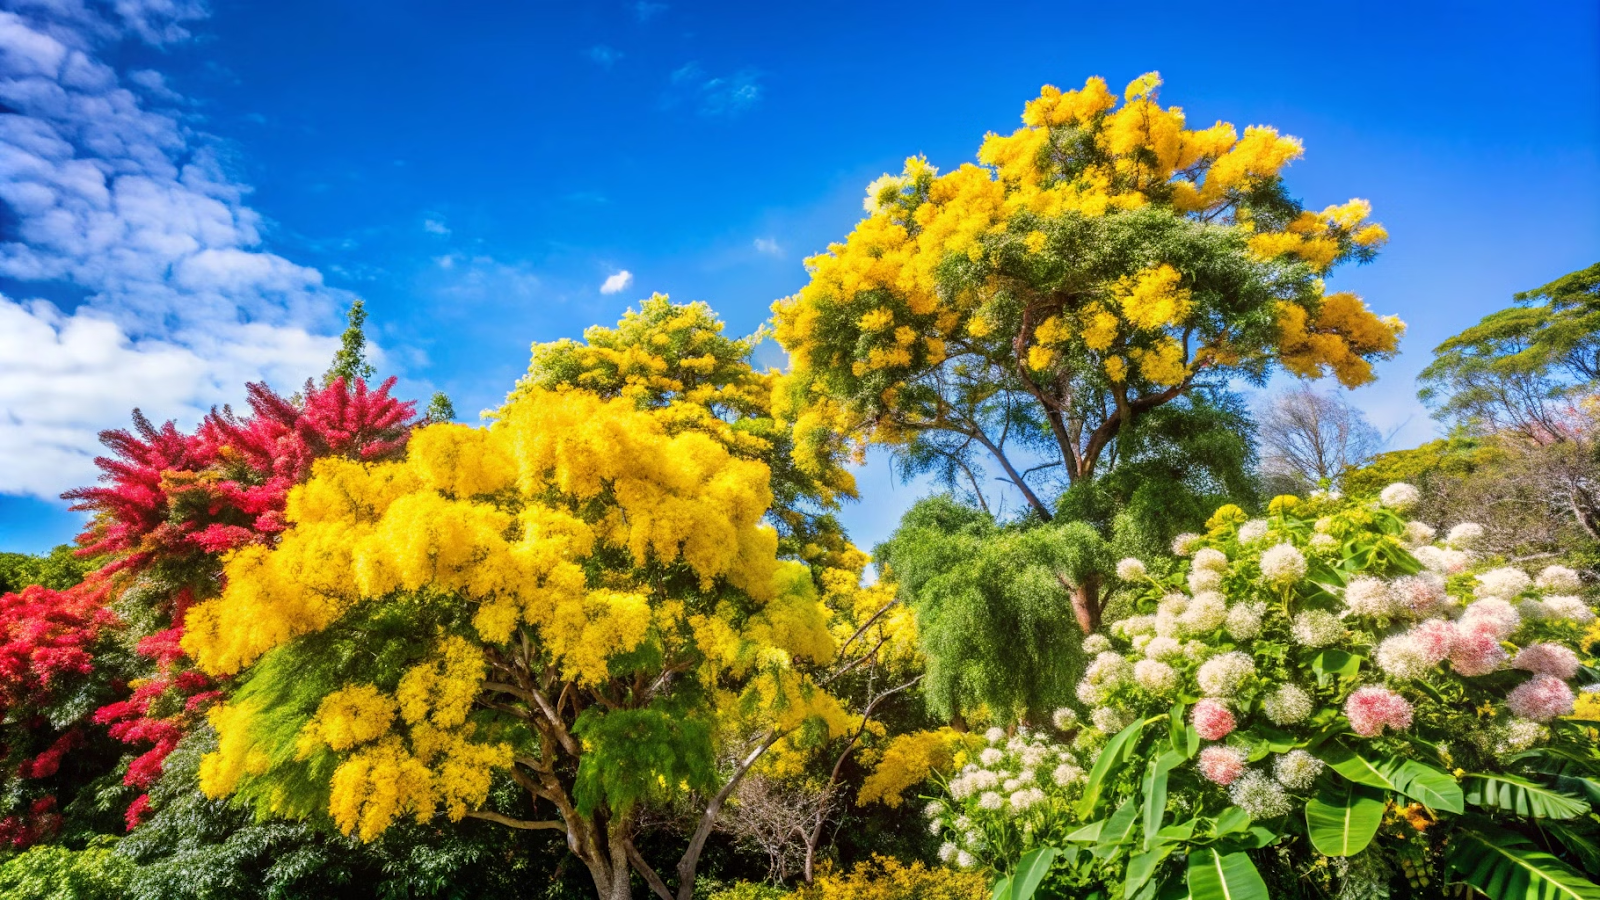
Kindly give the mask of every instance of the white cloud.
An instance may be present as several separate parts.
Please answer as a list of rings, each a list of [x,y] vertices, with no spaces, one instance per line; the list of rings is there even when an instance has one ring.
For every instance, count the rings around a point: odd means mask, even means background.
[[[747,69],[727,76],[710,76],[695,62],[690,62],[671,73],[668,89],[662,100],[662,107],[671,108],[686,102],[694,105],[698,113],[705,116],[735,116],[755,106],[762,98],[762,87],[757,83],[759,75]]]
[[[633,278],[632,273],[627,270],[621,270],[605,279],[600,288],[600,292],[607,295],[614,294],[626,289],[632,284]]]
[[[423,226],[424,231],[433,234],[447,236],[452,233],[450,228],[442,221],[432,218],[424,219]]]
[[[753,243],[754,249],[759,253],[774,256],[781,256],[783,251],[775,238],[765,237],[757,237]]]
[[[9,227],[0,240],[0,275],[16,285],[49,284],[85,299],[69,311],[26,297],[27,287],[0,296],[0,493],[49,497],[91,479],[99,429],[127,426],[130,408],[139,406],[155,421],[173,417],[190,425],[210,405],[241,400],[244,381],[264,379],[289,390],[327,364],[336,343],[337,311],[353,297],[325,285],[321,273],[262,249],[259,216],[242,201],[248,189],[227,174],[210,144],[173,114],[146,108],[145,100],[180,101],[156,71],[119,73],[99,57],[104,47],[130,37],[155,45],[184,39],[205,8],[192,0],[121,0],[93,9],[80,0],[17,0],[0,14],[0,102],[16,113],[0,117],[0,197]]]

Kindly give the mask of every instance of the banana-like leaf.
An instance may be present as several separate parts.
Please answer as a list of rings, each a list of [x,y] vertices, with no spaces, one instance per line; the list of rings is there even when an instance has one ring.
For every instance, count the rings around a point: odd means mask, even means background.
[[[1141,719],[1126,727],[1107,742],[1089,775],[1076,811],[1080,820],[1089,818],[1093,813],[1105,788],[1110,773],[1124,762],[1125,756],[1129,754],[1130,746],[1135,743],[1151,720]]]
[[[1413,760],[1397,762],[1391,759],[1378,763],[1384,772],[1396,785],[1400,792],[1422,803],[1432,809],[1460,814],[1464,811],[1462,786],[1447,773]]]
[[[1012,900],[1012,878],[1009,876],[1002,876],[997,880],[992,889],[991,900]]]
[[[1320,754],[1321,759],[1346,779],[1354,783],[1387,790],[1398,791],[1398,786],[1378,764],[1365,758],[1341,745],[1335,744],[1324,749]]]
[[[1309,837],[1314,847],[1326,857],[1348,857],[1360,852],[1371,843],[1381,823],[1386,806],[1381,792],[1373,788],[1343,781],[1337,786],[1325,789],[1306,803],[1306,817]]]
[[[1166,805],[1168,776],[1171,769],[1184,762],[1186,757],[1178,751],[1167,751],[1150,763],[1144,782],[1143,826],[1144,838],[1143,849],[1147,851],[1153,850],[1161,828]]]
[[[1151,886],[1149,882],[1160,865],[1174,849],[1170,844],[1146,852],[1134,854],[1129,858],[1126,872],[1124,898],[1134,898],[1144,889]]]
[[[1130,796],[1106,821],[1100,835],[1100,839],[1091,852],[1097,858],[1108,859],[1117,854],[1120,846],[1128,842],[1132,837],[1138,821],[1139,807],[1135,799]]]
[[[1571,819],[1587,812],[1591,806],[1584,798],[1563,793],[1547,786],[1510,775],[1473,773],[1465,776],[1467,801],[1479,807],[1505,810],[1524,817],[1562,819]]]
[[[1031,900],[1040,885],[1048,873],[1058,853],[1055,847],[1041,847],[1030,851],[1022,856],[1011,878],[1009,900]]]
[[[1188,860],[1187,882],[1192,900],[1270,900],[1266,885],[1248,855],[1243,852],[1223,853],[1214,848],[1199,848],[1190,854]]]
[[[1482,830],[1464,829],[1457,833],[1452,851],[1446,861],[1446,870],[1454,880],[1464,882],[1492,900],[1600,900],[1600,887],[1549,854],[1537,849],[1520,835],[1486,827]]]

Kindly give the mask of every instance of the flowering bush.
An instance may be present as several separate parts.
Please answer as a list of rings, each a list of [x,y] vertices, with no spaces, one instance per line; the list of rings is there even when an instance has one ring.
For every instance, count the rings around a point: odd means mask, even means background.
[[[1576,715],[1575,683],[1600,681],[1576,650],[1595,615],[1580,597],[1577,573],[1555,565],[1536,574],[1479,558],[1471,548],[1477,526],[1457,525],[1439,542],[1435,530],[1402,515],[1419,498],[1415,487],[1387,487],[1377,502],[1353,502],[1329,495],[1274,500],[1267,519],[1250,520],[1234,506],[1217,511],[1205,536],[1184,536],[1174,545],[1191,558],[1186,571],[1159,578],[1130,563],[1122,567],[1140,579],[1132,613],[1084,642],[1093,659],[1076,693],[1091,710],[1081,730],[1070,714],[1057,717],[1061,735],[990,732],[987,746],[943,784],[943,796],[927,807],[932,829],[946,840],[940,856],[957,867],[1014,873],[997,890],[1019,897],[1048,882],[1068,891],[1116,883],[1126,898],[1149,897],[1186,881],[1191,897],[1267,898],[1259,862],[1272,861],[1269,878],[1313,882],[1328,890],[1405,876],[1414,889],[1462,882],[1491,897],[1600,897],[1592,846],[1598,830],[1591,800],[1600,796],[1592,702]]]
[[[825,872],[813,882],[798,889],[793,896],[798,900],[986,900],[989,896],[988,879],[976,872],[957,872],[936,867],[930,868],[919,862],[904,864],[893,858],[874,855],[871,860],[860,863],[845,873]]]

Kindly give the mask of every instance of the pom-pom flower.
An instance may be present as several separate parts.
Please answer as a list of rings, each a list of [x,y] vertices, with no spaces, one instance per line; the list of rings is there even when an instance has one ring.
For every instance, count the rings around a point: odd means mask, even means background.
[[[1512,667],[1541,675],[1547,675],[1564,680],[1574,677],[1579,669],[1580,662],[1576,654],[1570,649],[1562,645],[1551,643],[1537,643],[1524,648],[1518,652],[1512,661]]]
[[[1345,628],[1337,616],[1324,610],[1307,610],[1296,615],[1291,626],[1291,634],[1296,642],[1306,647],[1315,648],[1326,646],[1339,640],[1345,635]]]
[[[1225,786],[1232,784],[1244,771],[1247,755],[1243,750],[1226,746],[1214,745],[1202,749],[1198,757],[1197,766],[1203,776],[1214,783]]]
[[[1457,575],[1465,571],[1472,560],[1465,551],[1429,546],[1415,548],[1412,552],[1414,557],[1431,571],[1448,575]]]
[[[1202,548],[1195,553],[1191,569],[1220,572],[1225,572],[1228,566],[1228,560],[1225,554],[1213,548]]]
[[[1177,687],[1178,679],[1177,673],[1168,663],[1147,659],[1134,664],[1134,681],[1142,689],[1152,694],[1161,695],[1169,694]]]
[[[1574,710],[1575,696],[1571,688],[1565,681],[1551,675],[1536,675],[1535,677],[1513,689],[1507,697],[1507,704],[1512,713],[1518,717],[1536,722],[1546,722],[1558,717],[1571,714]]]
[[[1409,547],[1415,547],[1432,543],[1436,535],[1436,529],[1424,523],[1416,521],[1412,521],[1407,523],[1401,537],[1402,541]]]
[[[1129,557],[1117,562],[1116,573],[1118,578],[1125,581],[1133,581],[1146,577],[1146,566],[1140,559]]]
[[[1294,724],[1305,720],[1313,711],[1313,701],[1308,693],[1297,685],[1285,684],[1280,686],[1263,700],[1263,711],[1270,721],[1280,726]]]
[[[1385,727],[1395,730],[1403,730],[1410,727],[1412,720],[1412,705],[1393,690],[1377,686],[1367,686],[1359,689],[1350,695],[1345,706],[1345,714],[1356,734],[1365,737],[1374,737],[1381,733]]]
[[[1264,519],[1252,519],[1242,524],[1238,533],[1238,541],[1242,544],[1253,543],[1262,539],[1269,533],[1269,523]]]
[[[1304,576],[1307,570],[1307,563],[1303,554],[1291,544],[1281,543],[1267,550],[1261,557],[1261,570],[1264,580],[1271,584],[1282,586],[1295,582]]]
[[[1380,494],[1379,501],[1381,505],[1397,512],[1404,512],[1414,506],[1421,498],[1420,491],[1415,487],[1409,484],[1396,482],[1386,487]]]
[[[1082,649],[1086,655],[1093,656],[1112,650],[1112,644],[1106,636],[1099,634],[1091,634],[1082,641]]]
[[[1577,572],[1570,568],[1558,565],[1552,565],[1543,569],[1536,580],[1537,587],[1542,591],[1549,593],[1568,594],[1581,590],[1582,582]]]
[[[1506,639],[1520,627],[1521,617],[1517,610],[1504,600],[1498,599],[1480,600],[1468,605],[1460,621],[1462,627],[1466,629],[1478,630],[1493,634],[1497,639]]]
[[[1388,584],[1380,579],[1364,576],[1351,580],[1345,589],[1344,598],[1349,615],[1375,617],[1391,615],[1395,604]]]
[[[1090,715],[1092,724],[1101,731],[1107,734],[1114,734],[1126,727],[1132,722],[1132,717],[1122,710],[1107,706],[1102,706],[1092,710]]]
[[[1235,640],[1240,641],[1252,639],[1260,633],[1266,609],[1265,603],[1238,603],[1228,610],[1224,626],[1228,635]]]
[[[1304,750],[1297,749],[1276,757],[1273,766],[1273,774],[1279,783],[1290,790],[1305,791],[1312,787],[1317,777],[1325,766],[1323,762]]]
[[[1230,785],[1229,794],[1232,804],[1247,813],[1254,820],[1267,820],[1287,815],[1293,807],[1282,786],[1262,771],[1251,770],[1245,772]]]
[[[1497,635],[1493,631],[1471,627],[1457,627],[1449,654],[1451,665],[1458,674],[1470,677],[1484,675],[1498,670],[1505,664],[1507,657]]]
[[[1375,657],[1379,668],[1389,677],[1399,680],[1421,679],[1441,661],[1432,657],[1431,646],[1426,646],[1412,632],[1388,637],[1377,646]]]
[[[1423,617],[1432,614],[1441,608],[1448,598],[1443,579],[1433,572],[1398,579],[1390,585],[1390,594],[1398,610],[1403,610],[1414,616]]]
[[[1052,774],[1052,779],[1059,787],[1067,787],[1084,780],[1087,774],[1084,769],[1072,763],[1062,763],[1056,767]]]
[[[1447,533],[1446,541],[1451,547],[1459,549],[1470,549],[1480,542],[1485,532],[1484,526],[1476,523],[1466,522],[1455,526]]]
[[[1548,597],[1543,601],[1547,618],[1567,620],[1580,625],[1587,625],[1595,620],[1595,613],[1580,597],[1567,595]]]
[[[1429,619],[1418,624],[1408,634],[1419,652],[1428,660],[1430,665],[1436,665],[1448,658],[1454,645],[1457,631],[1454,623],[1441,619]]]
[[[1492,598],[1504,600],[1510,600],[1532,587],[1532,579],[1522,570],[1511,567],[1501,567],[1478,575],[1474,594],[1480,598]]]
[[[1057,730],[1064,731],[1070,730],[1078,725],[1079,719],[1078,715],[1072,708],[1065,707],[1055,710],[1052,716],[1052,723]]]
[[[1207,591],[1196,595],[1178,619],[1179,624],[1189,633],[1198,634],[1211,631],[1221,626],[1226,620],[1228,613],[1226,598],[1220,593],[1213,591]]]
[[[1236,728],[1234,715],[1222,704],[1210,699],[1202,699],[1193,706],[1191,715],[1192,723],[1200,736],[1207,740],[1222,740]]]
[[[1254,663],[1250,655],[1237,651],[1231,651],[1210,659],[1200,666],[1196,678],[1203,693],[1209,697],[1229,697],[1234,695],[1247,679],[1255,673]]]
[[[1192,553],[1195,547],[1203,538],[1198,534],[1186,532],[1178,535],[1172,540],[1171,550],[1174,555],[1181,557],[1187,557]]]
[[[1223,578],[1223,572],[1211,569],[1192,568],[1187,578],[1187,583],[1192,593],[1198,594],[1215,590],[1221,586]]]

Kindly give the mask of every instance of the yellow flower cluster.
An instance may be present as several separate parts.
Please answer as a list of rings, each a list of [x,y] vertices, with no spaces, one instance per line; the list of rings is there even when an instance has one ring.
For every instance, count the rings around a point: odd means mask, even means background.
[[[1344,204],[1329,206],[1320,213],[1308,211],[1302,213],[1282,231],[1267,231],[1253,235],[1248,242],[1251,250],[1258,258],[1269,259],[1289,255],[1299,258],[1320,273],[1325,273],[1354,247],[1373,252],[1387,242],[1388,234],[1381,224],[1367,222],[1372,207],[1367,200],[1353,199]]]
[[[878,801],[893,808],[902,805],[904,791],[927,780],[933,773],[950,771],[954,766],[957,752],[964,744],[963,736],[947,728],[907,733],[896,736],[884,750],[871,774],[864,780],[857,799],[859,806]]]
[[[833,871],[827,862],[815,881],[801,886],[794,894],[796,900],[987,900],[992,894],[989,874],[978,870],[964,871],[945,866],[927,866],[919,860],[908,865],[892,857],[874,855],[871,859],[857,864],[847,873]]]
[[[1355,294],[1341,292],[1323,296],[1320,307],[1313,315],[1297,304],[1284,303],[1278,305],[1278,323],[1281,361],[1287,370],[1302,377],[1319,378],[1331,373],[1346,387],[1355,387],[1373,381],[1372,367],[1367,357],[1373,355],[1393,355],[1405,325],[1395,317],[1377,318]]]

